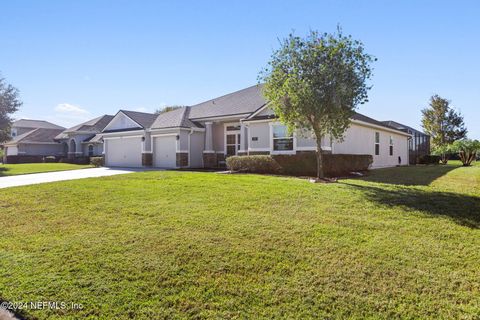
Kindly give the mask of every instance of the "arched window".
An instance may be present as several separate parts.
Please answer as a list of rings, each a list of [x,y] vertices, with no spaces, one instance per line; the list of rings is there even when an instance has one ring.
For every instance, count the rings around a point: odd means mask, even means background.
[[[76,143],[74,139],[71,139],[69,145],[69,153],[70,153],[74,154],[76,151]]]
[[[88,154],[90,157],[94,155],[94,150],[93,145],[89,144],[91,145],[88,145]]]

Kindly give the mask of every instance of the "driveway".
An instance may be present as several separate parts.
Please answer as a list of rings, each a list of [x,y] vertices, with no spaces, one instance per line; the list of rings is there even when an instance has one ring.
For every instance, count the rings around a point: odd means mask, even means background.
[[[60,181],[81,179],[86,178],[109,176],[145,171],[141,169],[125,168],[105,168],[101,168],[81,169],[75,170],[40,173],[20,175],[3,177],[0,177],[0,188],[4,188],[36,184]]]

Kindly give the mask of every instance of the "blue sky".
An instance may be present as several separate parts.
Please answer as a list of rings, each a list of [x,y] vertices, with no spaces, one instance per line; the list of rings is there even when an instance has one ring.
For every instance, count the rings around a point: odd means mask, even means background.
[[[453,105],[464,114],[470,138],[480,138],[480,88],[479,84],[480,66],[480,2],[474,1],[185,1],[2,1],[0,24],[2,35],[0,54],[0,72],[11,83],[20,89],[24,105],[16,116],[50,120],[66,127],[101,114],[113,114],[120,108],[150,112],[166,104],[193,104],[255,84],[258,73],[267,62],[274,48],[278,48],[278,41],[294,29],[296,34],[303,35],[310,29],[333,32],[339,23],[345,32],[363,41],[368,52],[377,57],[369,103],[361,106],[359,111],[380,120],[394,120],[420,128],[421,109],[428,104],[429,97],[436,93],[451,100]]]

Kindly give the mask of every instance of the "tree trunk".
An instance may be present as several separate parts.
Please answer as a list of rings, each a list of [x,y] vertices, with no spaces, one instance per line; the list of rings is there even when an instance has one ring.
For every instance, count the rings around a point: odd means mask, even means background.
[[[317,150],[316,154],[317,158],[317,177],[318,179],[322,179],[324,178],[323,161],[323,156],[321,144],[322,137],[321,136],[316,138],[317,144]]]

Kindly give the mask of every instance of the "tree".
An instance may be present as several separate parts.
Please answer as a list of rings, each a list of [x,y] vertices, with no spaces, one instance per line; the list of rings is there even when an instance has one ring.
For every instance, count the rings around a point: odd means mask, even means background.
[[[0,76],[0,143],[6,141],[10,139],[10,128],[12,120],[10,117],[11,114],[15,113],[22,104],[22,103],[19,99],[19,92],[16,88],[11,85],[6,83],[5,79]]]
[[[175,110],[181,108],[185,106],[177,105],[173,105],[171,106],[166,106],[162,108],[157,109],[154,113],[155,114],[160,114]]]
[[[432,149],[435,153],[439,154],[448,161],[448,146],[457,140],[464,139],[467,133],[462,115],[450,107],[450,101],[441,97],[438,95],[433,95],[430,100],[430,106],[422,110],[422,123],[424,130],[431,138],[431,143]]]
[[[451,153],[455,152],[452,144],[444,144],[444,145],[437,147],[436,148],[432,150],[432,154],[439,156],[440,156],[440,160],[442,164],[446,165],[447,164]]]
[[[476,140],[465,139],[463,140],[459,140],[454,142],[452,146],[454,151],[458,152],[460,159],[462,162],[463,166],[470,166],[472,162],[476,159],[477,154],[480,150],[480,141]]]
[[[264,95],[269,100],[269,105],[282,122],[287,126],[290,132],[304,128],[315,134],[317,148],[317,179],[324,179],[322,148],[321,144],[322,138],[328,136],[336,140],[343,140],[343,136],[348,127],[358,105],[368,101],[367,91],[372,88],[365,83],[372,76],[371,62],[375,60],[372,56],[364,52],[364,45],[350,36],[344,36],[339,27],[336,33],[331,34],[312,31],[304,38],[291,34],[281,42],[280,48],[273,53],[267,67],[260,73],[259,80],[265,82]]]

